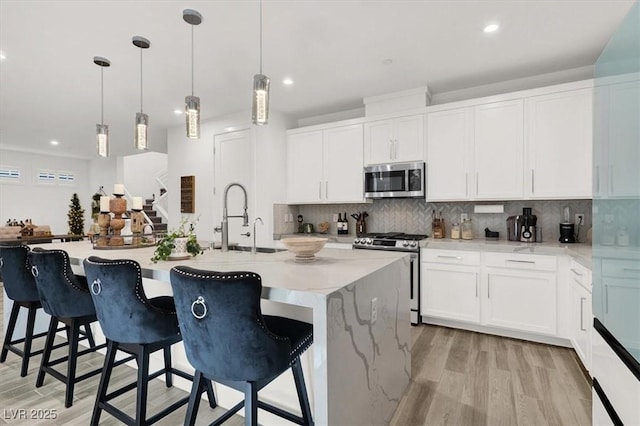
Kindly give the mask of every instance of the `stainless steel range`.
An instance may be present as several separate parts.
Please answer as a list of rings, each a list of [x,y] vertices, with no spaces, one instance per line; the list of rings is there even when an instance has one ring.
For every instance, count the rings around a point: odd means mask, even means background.
[[[355,249],[386,250],[389,251],[404,251],[410,253],[410,299],[411,321],[411,325],[417,325],[421,323],[420,308],[420,241],[426,239],[427,235],[417,234],[408,234],[397,232],[391,232],[387,233],[378,233],[364,234],[356,238],[351,246]]]

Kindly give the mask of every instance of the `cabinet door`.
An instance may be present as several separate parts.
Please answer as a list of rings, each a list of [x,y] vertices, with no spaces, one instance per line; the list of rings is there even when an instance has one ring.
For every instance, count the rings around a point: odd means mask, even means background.
[[[571,312],[572,318],[571,322],[572,328],[572,334],[571,338],[573,346],[584,366],[589,371],[591,367],[591,331],[593,319],[591,313],[591,294],[577,282],[573,281],[571,285],[572,287],[572,307]]]
[[[365,164],[371,164],[388,163],[392,161],[393,153],[394,124],[393,120],[383,120],[381,121],[370,122],[364,124],[364,146]]]
[[[392,161],[402,162],[413,161],[424,161],[424,115],[416,115],[414,116],[403,117],[395,120],[395,131],[392,156]]]
[[[427,201],[449,201],[466,200],[470,199],[469,188],[470,155],[471,149],[472,111],[469,107],[427,114]]]
[[[483,324],[523,331],[552,335],[556,335],[556,273],[544,273],[532,271],[503,270],[488,268],[484,278],[483,298],[487,309],[483,308]]]
[[[363,201],[363,127],[361,124],[345,126],[324,130],[324,143],[323,154],[324,168],[323,172],[324,180],[322,189],[324,201],[337,202],[352,202]]]
[[[640,162],[640,127],[638,120],[640,113],[640,82],[639,81],[611,86],[609,93],[608,145],[608,156],[609,164],[608,177],[609,197],[638,197],[640,193],[640,167],[637,166]]]
[[[593,94],[592,89],[581,89],[542,96],[538,96],[527,99],[527,152],[528,166],[526,167],[525,192],[530,198],[591,198],[592,194],[591,172],[592,168],[592,138]]]
[[[602,278],[604,289],[604,323],[608,330],[613,334],[624,347],[629,349],[632,353],[640,348],[640,335],[639,331],[640,317],[640,287],[638,278],[611,278],[606,276]],[[628,269],[632,275],[635,269],[635,276],[640,275],[634,265]]]
[[[473,267],[422,262],[421,279],[421,315],[464,321],[475,323],[479,323],[480,319],[479,275],[479,268]]]
[[[523,198],[523,100],[515,100],[482,105],[474,108],[474,124],[475,180],[476,198],[490,200]]]
[[[312,131],[312,132],[293,134],[288,136],[287,143],[287,162],[288,166],[287,187],[287,198],[290,203],[317,202],[322,201],[324,183],[322,174],[323,164],[323,136],[322,131]]]

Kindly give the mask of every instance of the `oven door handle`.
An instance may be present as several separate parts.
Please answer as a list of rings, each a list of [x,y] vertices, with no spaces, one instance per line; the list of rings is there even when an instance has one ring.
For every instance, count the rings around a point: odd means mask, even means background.
[[[414,263],[415,261],[413,257],[411,257],[410,262],[410,300],[414,300]]]

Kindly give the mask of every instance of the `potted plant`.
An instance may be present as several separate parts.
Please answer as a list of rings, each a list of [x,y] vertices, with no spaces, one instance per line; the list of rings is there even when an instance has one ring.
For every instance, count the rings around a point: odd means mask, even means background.
[[[201,247],[198,242],[194,230],[194,222],[189,221],[183,217],[178,228],[167,233],[157,242],[156,249],[151,261],[155,263],[160,260],[166,260],[171,259],[176,260],[181,259],[185,259],[192,256],[194,257],[203,252]]]

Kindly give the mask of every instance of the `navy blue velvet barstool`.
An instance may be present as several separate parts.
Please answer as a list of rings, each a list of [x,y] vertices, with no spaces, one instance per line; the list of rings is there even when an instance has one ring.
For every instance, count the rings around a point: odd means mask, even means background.
[[[106,346],[95,344],[90,325],[97,321],[95,309],[89,293],[86,279],[82,276],[76,276],[72,271],[68,254],[62,250],[47,250],[36,248],[28,254],[31,272],[35,280],[41,303],[44,309],[51,317],[49,328],[39,371],[36,382],[36,387],[41,387],[44,383],[45,375],[48,374],[65,383],[65,407],[72,407],[75,384],[100,373],[101,369],[94,369],[80,375],[76,375],[76,369],[78,357],[94,352]],[[69,346],[68,355],[52,360],[51,355],[53,350],[56,333],[59,323],[63,323],[66,329]],[[78,351],[78,343],[84,339],[88,340],[89,348]],[[67,363],[66,374],[61,373],[55,367],[63,362]],[[79,328],[84,327],[84,334]]]
[[[189,402],[189,397],[185,397],[147,419],[146,407],[147,399],[148,381],[165,373],[166,387],[172,387],[172,373],[192,381],[193,376],[171,367],[171,345],[182,341],[174,304],[173,298],[166,296],[150,299],[146,297],[142,283],[142,275],[140,265],[132,260],[108,260],[93,256],[83,260],[84,267],[100,325],[107,340],[107,352],[90,425],[97,425],[103,409],[125,423],[132,425],[152,424]],[[137,381],[107,394],[107,388],[114,365],[115,355],[118,350],[134,355],[138,365]],[[136,416],[132,418],[113,405],[109,401],[137,387]],[[163,349],[164,357],[164,368],[149,375],[149,354]],[[215,409],[216,403],[211,384],[203,389],[207,391],[210,406]]]
[[[0,355],[0,362],[5,362],[9,350],[22,358],[20,376],[26,376],[30,357],[43,353],[43,349],[31,351],[33,340],[46,336],[46,331],[35,335],[33,333],[37,311],[42,308],[34,278],[31,273],[31,268],[28,261],[29,246],[12,244],[10,245],[0,245],[0,272],[5,290],[9,299],[13,301],[12,307],[5,337]],[[19,313],[21,307],[28,309],[28,313],[25,333],[25,337],[13,340],[13,336]],[[16,345],[23,344],[22,350]]]
[[[313,424],[312,416],[299,356],[313,343],[313,329],[311,324],[282,317],[262,315],[260,305],[262,285],[260,275],[250,272],[219,272],[205,271],[178,265],[171,270],[171,282],[187,358],[196,369],[185,425],[195,425],[202,387],[212,380],[244,392],[245,399],[213,422],[212,425],[220,425],[245,405],[245,425],[257,425],[257,409],[261,408],[295,423],[309,425]],[[301,408],[302,417],[293,414],[259,400],[257,392],[285,371],[291,366]]]

